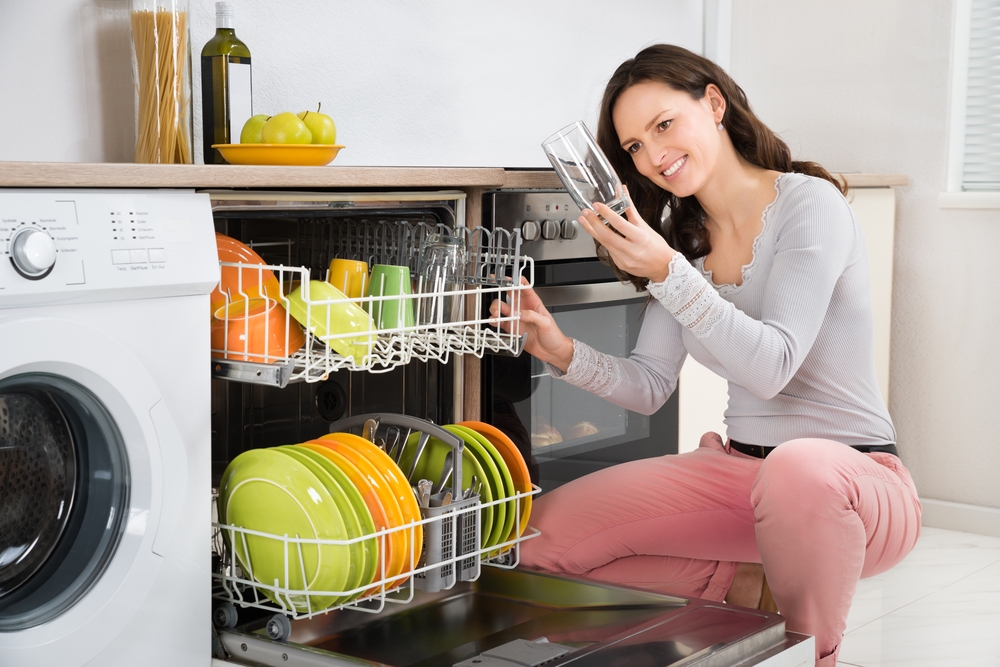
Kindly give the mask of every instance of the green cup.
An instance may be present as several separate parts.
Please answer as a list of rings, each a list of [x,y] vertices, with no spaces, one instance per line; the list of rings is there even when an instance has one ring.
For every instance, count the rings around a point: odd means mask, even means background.
[[[394,329],[404,327],[412,327],[415,323],[410,274],[408,266],[376,264],[372,268],[368,289],[368,297],[387,297],[398,296],[404,298],[367,301],[366,305],[378,329]]]

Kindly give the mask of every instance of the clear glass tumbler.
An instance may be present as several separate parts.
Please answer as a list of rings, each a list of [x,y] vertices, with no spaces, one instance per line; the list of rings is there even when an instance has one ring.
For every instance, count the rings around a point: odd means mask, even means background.
[[[542,147],[559,177],[576,204],[582,209],[593,209],[593,202],[603,203],[620,215],[631,205],[623,190],[621,182],[593,135],[582,121],[578,121],[555,133],[542,143]]]
[[[420,261],[419,291],[423,295],[420,299],[418,320],[420,324],[444,324],[462,321],[464,312],[464,293],[462,293],[467,260],[465,242],[462,238],[441,234],[429,234],[423,246]]]

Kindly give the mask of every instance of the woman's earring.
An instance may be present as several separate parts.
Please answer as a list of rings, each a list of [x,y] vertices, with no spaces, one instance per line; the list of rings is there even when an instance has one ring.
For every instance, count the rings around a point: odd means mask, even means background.
[[[718,130],[721,131],[724,129],[722,122],[719,122],[719,123],[717,127]]]

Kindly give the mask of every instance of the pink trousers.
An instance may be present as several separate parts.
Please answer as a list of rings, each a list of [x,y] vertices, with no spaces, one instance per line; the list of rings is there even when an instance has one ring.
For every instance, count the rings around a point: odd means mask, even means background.
[[[910,474],[895,455],[880,453],[863,454],[840,443],[821,439],[799,439],[784,443],[762,460],[729,450],[716,433],[706,433],[696,451],[621,464],[568,483],[537,499],[530,522],[543,534],[522,544],[521,563],[528,568],[644,588],[682,596],[722,601],[731,586],[738,562],[762,563],[771,591],[789,629],[816,637],[817,667],[833,667],[844,633],[849,609],[859,579],[883,572],[902,560],[916,543],[920,528],[921,507]]]

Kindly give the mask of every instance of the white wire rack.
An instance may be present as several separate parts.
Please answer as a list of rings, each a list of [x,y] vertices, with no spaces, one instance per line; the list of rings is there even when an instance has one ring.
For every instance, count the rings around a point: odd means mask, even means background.
[[[213,597],[243,608],[250,607],[274,612],[292,619],[308,618],[342,609],[378,614],[389,604],[407,604],[413,600],[415,589],[441,590],[450,588],[459,581],[473,581],[479,578],[481,565],[512,569],[518,565],[520,544],[541,534],[531,526],[519,534],[522,507],[526,498],[541,492],[535,485],[531,491],[484,503],[474,496],[469,504],[457,502],[453,510],[447,506],[429,509],[440,510],[440,514],[428,516],[427,508],[421,508],[425,518],[348,540],[329,540],[302,538],[296,535],[277,535],[219,523],[213,523],[213,548],[221,557],[221,565],[213,575]],[[349,590],[324,590],[289,585],[296,581],[308,581],[303,547],[348,546],[374,539],[382,555],[391,534],[405,530],[409,547],[403,572],[392,577],[386,571],[386,559],[380,559],[381,568],[374,581]],[[513,501],[515,509],[514,531],[505,542],[481,547],[481,510]],[[274,541],[284,555],[283,575],[266,582],[255,576],[248,537]],[[424,534],[422,553],[417,559],[415,542],[418,525]],[[438,536],[441,541],[433,544],[428,536]],[[429,588],[425,584],[429,579],[435,582]]]
[[[469,256],[461,283],[429,288],[415,271],[407,285],[397,285],[392,295],[349,297],[330,293],[329,289],[311,282],[327,276],[314,276],[307,267],[220,262],[224,275],[213,305],[212,328],[213,374],[227,379],[282,386],[295,379],[318,383],[337,370],[385,372],[414,360],[447,362],[452,355],[519,354],[524,343],[517,329],[521,293],[534,284],[534,260],[519,255],[520,237],[518,232],[457,229],[451,231],[465,239]],[[407,242],[417,242],[427,235],[386,233],[371,240],[391,246],[384,256],[408,257]],[[495,299],[511,304],[511,314],[491,322],[488,308]],[[372,293],[386,294],[384,278]],[[458,308],[441,309],[441,302],[454,302]],[[378,322],[370,316],[382,312]]]

